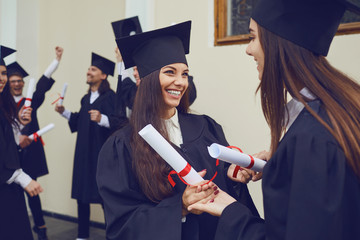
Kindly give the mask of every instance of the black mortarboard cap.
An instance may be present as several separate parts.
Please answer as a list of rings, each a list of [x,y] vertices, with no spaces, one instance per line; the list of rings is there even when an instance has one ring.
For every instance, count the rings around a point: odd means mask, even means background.
[[[7,67],[7,71],[8,77],[12,76],[13,75],[18,75],[22,77],[23,78],[29,75],[28,74],[17,62],[16,62],[14,62],[10,64]]]
[[[259,0],[252,14],[252,18],[261,26],[275,34],[317,54],[325,56],[328,54],[329,48],[333,38],[336,33],[342,17],[347,7],[351,10],[356,10],[352,4],[348,5],[347,0]]]
[[[95,53],[92,53],[92,57],[91,64],[92,66],[96,66],[98,68],[104,73],[108,75],[109,75],[113,76],[115,68],[115,64],[114,62],[103,57]]]
[[[122,20],[116,21],[111,23],[114,33],[116,39],[119,38],[125,37],[136,34],[142,33],[142,29],[140,24],[138,16],[134,16],[136,17],[127,18]]]
[[[141,78],[169,64],[176,63],[187,63],[185,55],[189,53],[191,22],[190,20],[185,22],[168,27],[142,33],[127,37],[116,39],[117,44],[123,58],[125,64],[125,68],[129,68],[135,66],[137,66],[138,71]]]
[[[0,65],[6,66],[6,65],[3,59],[7,56],[15,52],[16,52],[16,50],[0,45]]]

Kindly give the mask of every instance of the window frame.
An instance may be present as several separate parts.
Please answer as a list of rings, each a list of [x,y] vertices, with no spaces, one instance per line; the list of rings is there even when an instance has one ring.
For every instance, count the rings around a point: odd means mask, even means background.
[[[231,45],[240,44],[244,44],[249,43],[250,39],[250,34],[243,34],[232,36],[226,36],[227,22],[227,0],[214,0],[214,45],[217,46]],[[355,34],[360,33],[360,22],[354,22],[350,23],[340,24],[339,28],[336,35],[342,35]]]

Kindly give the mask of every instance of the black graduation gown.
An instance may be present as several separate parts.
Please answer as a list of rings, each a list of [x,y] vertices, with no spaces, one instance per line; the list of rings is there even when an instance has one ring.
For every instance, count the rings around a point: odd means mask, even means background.
[[[114,113],[115,94],[111,89],[102,94],[90,105],[90,93],[85,95],[82,99],[80,112],[76,113],[72,113],[69,121],[69,125],[72,132],[78,132],[76,143],[74,162],[72,185],[72,198],[79,200],[84,203],[102,203],[96,184],[96,172],[98,155],[103,144],[110,135],[111,130],[105,127],[100,126],[95,122],[90,120],[90,116],[88,111],[92,109],[97,110],[102,114],[109,116]]]
[[[217,232],[217,239],[222,240],[227,239],[232,240],[236,239],[251,240],[261,239],[282,240],[312,240],[325,239],[329,240],[360,239],[360,184],[356,176],[347,163],[343,152],[334,138],[305,108],[300,114],[281,141],[277,150],[264,168],[262,183],[264,202],[265,221],[251,215],[245,206],[238,203],[234,203],[226,208],[221,216]],[[319,101],[317,100],[308,104],[324,119],[327,120],[327,116]]]
[[[124,106],[130,108],[128,109],[132,109],[136,94],[137,90],[137,88],[136,83],[135,83],[128,77],[123,80],[124,81],[119,81],[118,86],[121,84],[120,91],[120,95],[122,96],[122,100],[124,104]]]
[[[35,179],[38,177],[48,174],[48,169],[44,149],[42,144],[40,140],[36,141],[33,141],[29,146],[22,150],[21,164],[24,171],[31,176],[31,178]],[[37,83],[35,92],[34,92],[32,101],[31,106],[33,109],[31,117],[32,117],[32,121],[26,126],[22,129],[21,134],[29,136],[39,130],[39,125],[37,117],[37,109],[41,106],[45,99],[45,93],[50,90],[55,81],[51,77],[50,79],[43,75]],[[25,102],[23,97],[18,107],[22,107]]]
[[[111,128],[112,133],[119,129],[123,127],[128,123],[128,119],[126,116],[126,107],[124,103],[124,99],[122,95],[122,80],[121,75],[118,75],[118,82],[116,92],[115,106],[115,110],[113,114],[109,116],[109,120]]]
[[[1,154],[0,161],[0,239],[13,240],[23,239],[24,240],[31,240],[33,239],[25,202],[23,190],[17,183],[7,184],[6,181],[10,179],[16,169],[20,169],[20,160],[11,125],[7,121],[1,109],[0,110],[0,156]]]
[[[104,145],[99,155],[97,178],[99,191],[104,201],[104,208],[107,227],[106,233],[108,239],[172,239],[177,240],[184,239],[188,240],[197,239],[213,239],[218,219],[206,213],[199,216],[191,214],[187,215],[186,223],[181,223],[182,196],[185,186],[178,178],[174,177],[177,184],[174,189],[174,195],[163,200],[157,204],[149,200],[142,192],[132,169],[132,156],[130,144],[131,127],[127,126],[113,134]],[[206,147],[215,142],[224,145],[228,145],[221,127],[212,119],[205,115],[179,114],[179,121],[183,138],[183,143],[180,148],[175,147],[196,171],[207,169],[206,179],[210,179],[218,170],[218,174],[214,181],[220,188],[228,192],[251,209],[256,216],[257,211],[251,199],[246,185],[240,184],[240,196],[236,197],[232,182],[226,177],[226,167],[224,162],[220,161],[220,165],[216,168],[216,160],[210,157]]]

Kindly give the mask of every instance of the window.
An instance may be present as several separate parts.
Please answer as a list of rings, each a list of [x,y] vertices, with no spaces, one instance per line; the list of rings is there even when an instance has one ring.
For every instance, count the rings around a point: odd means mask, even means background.
[[[258,0],[214,0],[215,19],[215,45],[220,45],[241,44],[249,42],[249,37],[248,30],[249,22],[252,10],[256,4],[257,4]],[[342,20],[337,34],[340,35],[347,34],[360,33],[360,16],[352,12],[346,11]],[[352,3],[360,8],[360,0],[347,0]]]

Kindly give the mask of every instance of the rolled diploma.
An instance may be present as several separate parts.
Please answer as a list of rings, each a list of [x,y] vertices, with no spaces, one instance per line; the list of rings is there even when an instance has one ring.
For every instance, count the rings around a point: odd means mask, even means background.
[[[139,130],[139,135],[162,157],[177,173],[181,172],[185,168],[188,163],[168,142],[151,124],[146,125],[140,132]],[[188,184],[194,185],[204,180],[191,166],[190,172],[186,176],[182,177]]]
[[[63,100],[67,89],[68,83],[64,83],[61,95],[60,96],[60,100],[59,98],[58,104],[61,105],[63,104]]]
[[[52,123],[49,124],[43,128],[39,130],[36,132],[39,137],[43,135],[43,134],[47,132],[53,128],[54,128],[55,125]],[[34,140],[34,134],[32,134],[28,137],[33,140]]]
[[[240,152],[215,143],[208,147],[208,151],[211,157],[230,163],[238,165],[245,168],[250,165],[251,161],[251,159],[249,155]],[[250,169],[255,171],[258,172],[262,172],[263,169],[266,163],[266,161],[253,157],[254,159],[254,165]]]
[[[26,100],[28,99],[32,99],[35,85],[35,79],[33,78],[32,77],[29,81],[29,86],[28,84],[26,99],[24,105],[26,108],[31,106],[31,100]]]

